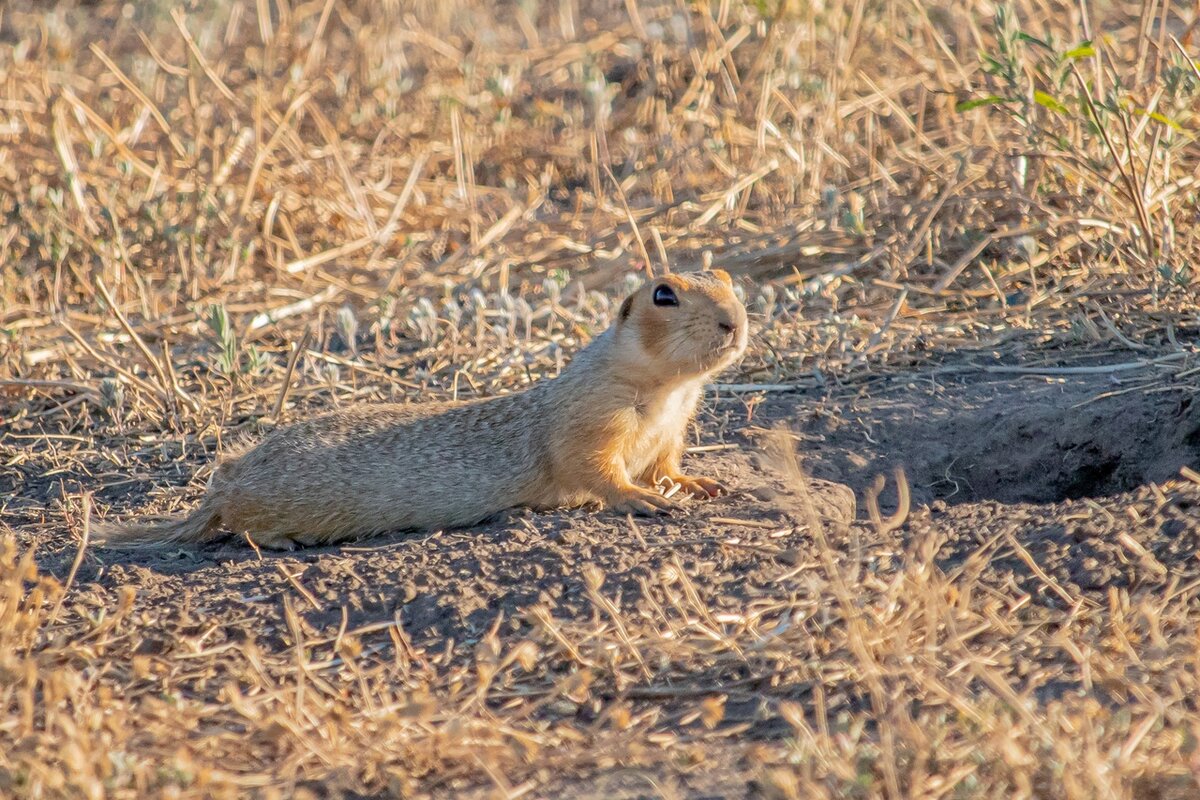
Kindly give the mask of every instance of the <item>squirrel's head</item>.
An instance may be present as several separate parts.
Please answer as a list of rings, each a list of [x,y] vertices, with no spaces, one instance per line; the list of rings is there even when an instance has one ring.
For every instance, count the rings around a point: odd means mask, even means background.
[[[706,272],[676,273],[655,278],[627,297],[620,307],[615,324],[617,338],[632,367],[646,366],[662,372],[662,376],[684,377],[699,376],[719,371],[734,363],[745,352],[748,336],[747,313],[735,294],[729,274],[721,269]]]

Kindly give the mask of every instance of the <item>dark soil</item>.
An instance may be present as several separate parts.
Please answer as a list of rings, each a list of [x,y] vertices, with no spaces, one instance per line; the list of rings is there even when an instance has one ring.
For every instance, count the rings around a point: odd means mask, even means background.
[[[789,399],[769,403],[766,413],[790,419],[809,441],[808,462],[815,475],[861,487],[880,466],[901,465],[908,471],[916,501],[963,505],[991,499],[1005,503],[1051,504],[1066,500],[1108,497],[1178,476],[1181,465],[1200,464],[1200,406],[1185,389],[1154,385],[1152,393],[1114,383],[1113,373],[1060,378],[1032,377],[987,379],[934,371],[872,389],[869,397],[834,397],[821,402],[796,404]]]

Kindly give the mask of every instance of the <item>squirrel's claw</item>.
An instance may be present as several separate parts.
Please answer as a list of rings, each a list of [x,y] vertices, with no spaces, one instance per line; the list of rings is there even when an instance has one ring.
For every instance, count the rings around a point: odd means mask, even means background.
[[[652,516],[660,514],[668,514],[678,506],[675,502],[655,492],[647,490],[636,490],[624,496],[610,505],[610,509],[621,514],[632,514],[640,516]]]
[[[695,497],[709,499],[728,494],[729,490],[724,484],[717,480],[703,477],[677,476],[671,479],[680,486],[681,490]]]

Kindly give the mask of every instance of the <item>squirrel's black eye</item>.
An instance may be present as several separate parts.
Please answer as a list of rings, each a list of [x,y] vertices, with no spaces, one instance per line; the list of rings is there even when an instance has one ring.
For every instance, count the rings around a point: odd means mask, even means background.
[[[664,284],[656,287],[653,293],[653,301],[656,306],[678,306],[679,302],[674,290],[669,286]]]

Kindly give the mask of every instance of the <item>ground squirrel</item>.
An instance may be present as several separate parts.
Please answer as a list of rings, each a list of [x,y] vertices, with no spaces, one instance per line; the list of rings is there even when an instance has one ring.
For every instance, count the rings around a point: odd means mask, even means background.
[[[209,540],[227,531],[246,534],[256,545],[273,548],[326,544],[392,531],[466,526],[513,507],[544,509],[593,503],[623,513],[651,514],[670,509],[676,502],[656,490],[669,479],[690,495],[713,497],[725,490],[717,481],[680,472],[685,438],[707,378],[737,361],[747,346],[747,316],[726,271],[714,271],[659,276],[623,300],[614,323],[578,353],[560,375],[518,393],[462,403],[367,405],[326,414],[273,431],[251,450],[221,460],[199,507],[189,516],[102,526],[97,537],[111,545],[148,545]]]

